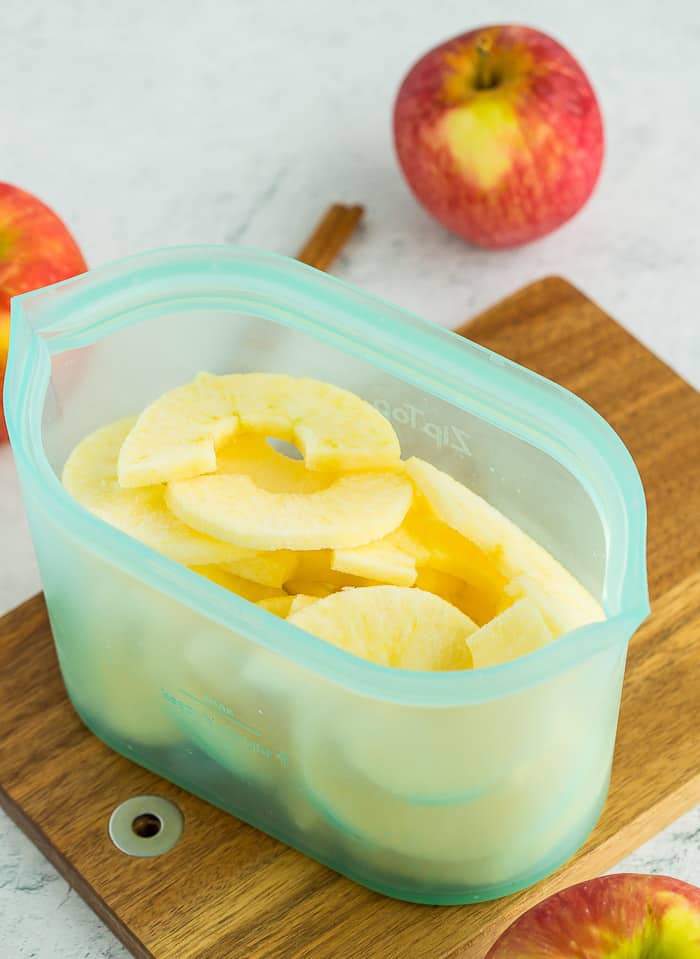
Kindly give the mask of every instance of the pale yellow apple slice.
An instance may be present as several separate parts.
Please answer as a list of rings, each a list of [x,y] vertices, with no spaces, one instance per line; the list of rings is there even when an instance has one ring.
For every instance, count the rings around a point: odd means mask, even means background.
[[[306,581],[328,585],[334,587],[332,591],[347,586],[354,586],[377,585],[373,580],[337,570],[332,567],[334,551],[326,548],[326,550],[310,550],[298,552],[299,565],[294,577],[294,581]],[[291,582],[285,583],[285,588],[289,589]],[[303,590],[293,590],[297,592]]]
[[[494,616],[501,602],[506,581],[493,558],[433,515],[428,506],[417,493],[412,505],[400,527],[379,541],[351,550],[335,550],[332,554],[332,569],[394,585],[417,585],[445,598],[481,624]],[[361,585],[351,583],[339,585]]]
[[[305,595],[312,596],[317,599],[326,597],[338,591],[341,587],[334,584],[318,581],[302,579],[289,580],[285,585],[285,589],[292,595]]]
[[[193,528],[244,548],[264,550],[309,550],[358,546],[381,538],[400,524],[409,508],[413,493],[411,483],[399,473],[357,473],[341,477],[325,489],[307,494],[268,492],[257,487],[249,477],[237,474],[204,476],[168,484],[166,496],[167,505],[180,520]]]
[[[292,597],[292,601],[288,615],[292,615],[309,606],[317,602],[319,598],[313,595],[299,593]]]
[[[429,505],[417,494],[412,506],[399,530],[389,535],[388,540],[413,555],[418,565],[428,567],[460,579],[491,596],[502,593],[506,580],[499,570],[497,559],[466,537],[441,520],[437,519]]]
[[[142,413],[124,444],[119,458],[119,481],[124,486],[135,486],[195,477],[216,470],[218,450],[240,427],[264,435],[294,441],[302,451],[308,470],[329,472],[400,468],[400,447],[392,425],[374,407],[349,391],[312,379],[262,373],[215,375],[200,373],[193,382],[163,395]]]
[[[289,617],[289,622],[354,655],[381,665],[414,670],[457,670],[470,668],[472,659],[465,641],[477,628],[471,619],[437,596],[419,589],[391,586],[373,586],[362,588],[348,588],[322,599]]]
[[[545,849],[556,849],[599,804],[610,765],[601,760],[599,744],[590,741],[584,718],[565,711],[550,713],[544,736],[523,745],[517,724],[499,723],[497,709],[490,725],[477,706],[471,711],[470,720],[455,728],[455,710],[413,710],[406,718],[380,724],[381,737],[365,724],[362,735],[356,735],[356,718],[349,712],[343,724],[320,724],[299,745],[302,770],[311,798],[330,821],[362,841],[363,856],[371,856],[381,869],[390,861],[395,874],[410,882],[417,874],[445,887],[515,881]],[[439,793],[439,783],[456,775],[472,781],[472,787],[461,795],[448,796]],[[406,792],[403,779],[408,776],[417,783],[417,792]],[[523,715],[519,724],[530,732],[529,716]],[[505,762],[501,757],[506,744],[513,746]],[[542,959],[542,952],[531,952],[528,959]]]
[[[250,552],[196,531],[184,524],[172,514],[165,504],[165,487],[161,485],[131,489],[122,489],[117,480],[117,463],[120,447],[135,422],[132,417],[111,424],[90,434],[77,445],[68,458],[63,469],[62,480],[67,491],[84,507],[108,523],[176,561],[188,565],[204,565],[238,560],[250,556]]]
[[[216,377],[210,381],[198,376],[194,381],[166,392],[140,414],[123,442],[118,461],[118,477],[121,487],[140,487],[215,471],[216,466],[216,449],[232,437],[239,427],[239,420],[226,393],[216,387]]]
[[[290,595],[276,596],[256,601],[256,605],[282,618],[286,618],[290,611],[292,602],[294,597]]]
[[[331,559],[332,569],[376,581],[395,586],[413,586],[416,582],[416,566],[423,570],[424,582],[431,579],[427,571],[436,572],[435,582],[444,574],[447,581],[457,579],[460,591],[473,597],[484,610],[495,610],[506,583],[495,560],[457,532],[435,518],[427,504],[422,505],[416,501],[422,498],[417,495],[401,526],[380,540],[354,549],[334,550]],[[426,586],[429,591],[442,595],[441,590]],[[361,585],[356,583],[341,583],[341,585]],[[487,611],[484,618],[490,618]]]
[[[224,570],[242,578],[267,586],[280,587],[295,574],[299,564],[298,554],[288,550],[275,550],[277,551],[259,552],[247,557],[228,563],[221,564]]]
[[[545,622],[541,612],[532,600],[523,597],[472,635],[467,640],[472,656],[474,669],[501,664],[528,654],[548,644],[554,639],[554,635]]]
[[[284,590],[246,580],[231,573],[225,571],[222,567],[214,565],[206,566],[192,566],[192,570],[220,586],[254,603],[274,597],[286,597],[287,595]]]
[[[569,608],[569,629],[606,618],[601,606],[579,582],[549,553],[485,500],[450,476],[423,460],[412,458],[405,463],[407,472],[438,518],[463,535],[496,561],[500,572],[508,581],[524,575],[538,585],[546,596],[554,596]]]
[[[389,585],[412,586],[415,582],[417,573],[415,560],[407,553],[393,545],[386,539],[350,549],[337,549],[332,552],[331,566],[333,570]]]
[[[260,600],[255,604],[283,618],[304,608],[318,601],[319,597],[311,595],[300,594],[296,595],[289,595]]]
[[[585,613],[580,604],[573,603],[570,594],[559,592],[557,581],[546,584],[535,578],[524,574],[514,578],[504,589],[504,599],[512,604],[517,600],[527,596],[537,605],[549,629],[556,635],[575,629],[583,624]]]

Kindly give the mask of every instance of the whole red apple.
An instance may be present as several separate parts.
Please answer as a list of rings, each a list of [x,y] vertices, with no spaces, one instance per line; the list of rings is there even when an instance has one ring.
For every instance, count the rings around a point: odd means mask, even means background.
[[[54,212],[34,196],[12,185],[0,183],[0,443],[8,438],[1,402],[9,340],[11,297],[66,279],[88,270],[82,255],[70,232]]]
[[[395,143],[402,171],[418,200],[443,225],[472,243],[491,248],[512,247],[545,235],[573,216],[587,200],[598,178],[603,156],[603,128],[600,110],[592,86],[577,61],[553,38],[524,26],[491,26],[474,30],[438,46],[420,59],[407,74],[397,95],[394,113]]]
[[[487,954],[486,959],[698,959],[700,955],[700,888],[670,877],[638,874],[620,874],[605,876],[573,886],[546,899],[521,916],[499,939]]]

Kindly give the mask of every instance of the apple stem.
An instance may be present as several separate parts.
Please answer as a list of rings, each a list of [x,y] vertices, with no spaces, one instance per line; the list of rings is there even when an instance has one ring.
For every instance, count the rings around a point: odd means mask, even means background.
[[[477,56],[475,76],[475,87],[479,90],[484,90],[493,88],[496,84],[492,68],[491,45],[487,40],[478,41],[476,48]]]

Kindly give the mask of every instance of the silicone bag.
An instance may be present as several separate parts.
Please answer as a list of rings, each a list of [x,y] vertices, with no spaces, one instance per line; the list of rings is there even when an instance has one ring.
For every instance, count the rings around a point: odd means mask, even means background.
[[[645,507],[639,476],[624,446],[609,426],[576,396],[487,350],[291,260],[236,248],[195,247],[144,254],[13,300],[11,345],[5,392],[6,413],[65,685],[76,710],[94,733],[120,753],[373,889],[401,898],[430,903],[455,903],[494,898],[532,883],[565,861],[584,841],[601,812],[608,785],[628,639],[648,612],[644,551]],[[440,674],[394,670],[357,659],[226,591],[115,530],[77,505],[59,484],[62,464],[76,442],[99,425],[135,413],[164,391],[188,380],[200,370],[282,372],[316,377],[360,393],[393,421],[405,455],[420,455],[475,489],[559,558],[604,604],[608,620],[585,627],[520,660],[484,670]]]

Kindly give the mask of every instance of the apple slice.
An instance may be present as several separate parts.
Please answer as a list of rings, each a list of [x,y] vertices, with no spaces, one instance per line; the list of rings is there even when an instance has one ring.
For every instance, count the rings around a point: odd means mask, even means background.
[[[420,495],[414,495],[414,501],[400,528],[387,537],[388,541],[411,554],[419,566],[430,568],[449,575],[468,583],[476,589],[494,598],[501,593],[506,581],[499,571],[497,560],[472,541],[436,517],[429,505]]]
[[[416,566],[420,567],[425,588],[445,598],[462,609],[453,596],[444,595],[441,589],[434,586],[441,580],[448,592],[469,594],[472,604],[483,609],[480,622],[495,614],[495,609],[501,601],[506,580],[500,573],[496,562],[481,549],[444,523],[436,519],[427,505],[421,505],[417,496],[400,527],[379,541],[352,549],[333,551],[331,563],[333,569],[387,584],[406,586],[415,585],[417,574]],[[490,615],[485,610],[493,610]]]
[[[386,539],[351,549],[337,549],[333,551],[331,565],[333,570],[341,572],[390,585],[411,586],[415,583],[417,573],[415,560],[407,553],[393,545]]]
[[[418,490],[425,498],[437,517],[461,534],[494,559],[501,574],[509,581],[526,576],[525,582],[536,583],[539,588],[531,598],[537,603],[538,596],[554,597],[568,608],[567,630],[606,618],[602,608],[584,587],[549,553],[485,500],[450,476],[424,461],[414,457],[407,461],[406,470]],[[523,592],[530,595],[524,586]]]
[[[325,549],[327,550],[308,550],[299,552],[299,566],[295,575],[294,580],[322,583],[334,587],[331,591],[348,586],[364,586],[377,585],[376,581],[360,576],[334,569],[332,565],[335,550]],[[289,588],[290,582],[284,587]]]
[[[278,550],[266,552],[260,552],[232,562],[220,564],[224,570],[242,578],[266,586],[280,587],[293,576],[299,564],[298,554],[288,550]]]
[[[400,467],[400,449],[398,439],[389,421],[368,403],[349,391],[312,379],[262,373],[215,375],[200,373],[193,382],[169,391],[154,402],[139,416],[120,453],[118,478],[122,486],[130,487],[190,478],[215,471],[217,464],[217,450],[241,428],[261,434],[295,442],[303,452],[307,469],[318,471],[359,471]]]
[[[139,415],[125,439],[119,454],[118,477],[120,485],[126,488],[139,487],[212,472],[216,469],[216,449],[232,437],[239,428],[239,419],[232,407],[229,397],[219,389],[214,389],[209,379],[199,376],[192,382],[165,393]]]
[[[258,488],[249,477],[242,475],[211,475],[170,483],[166,495],[167,506],[182,522],[201,532],[245,548],[263,550],[309,550],[360,546],[381,538],[401,523],[411,503],[412,489],[410,482],[399,473],[356,473],[341,477],[325,489],[307,494],[269,492]]]
[[[450,670],[467,669],[472,665],[465,639],[477,630],[475,624],[464,614],[437,596],[419,589],[390,586],[373,586],[362,588],[346,588],[290,616],[289,622],[357,656],[381,665],[414,670]]]
[[[246,580],[234,574],[225,571],[222,567],[216,565],[192,566],[192,571],[201,575],[218,585],[254,603],[275,597],[286,597],[287,595],[284,590]]]
[[[572,630],[581,625],[581,614],[580,606],[572,604],[569,595],[558,592],[558,581],[553,581],[546,584],[526,574],[516,577],[504,587],[504,594],[511,602],[524,597],[528,597],[536,603],[549,629],[556,635]]]
[[[99,429],[89,435],[78,444],[68,458],[63,469],[62,482],[69,493],[84,507],[108,523],[176,561],[188,565],[204,565],[250,558],[251,551],[239,548],[196,531],[184,524],[173,515],[165,504],[165,487],[161,485],[136,489],[122,489],[117,480],[117,463],[120,446],[134,424],[134,418],[128,418]]]
[[[319,597],[311,595],[299,594],[295,595],[290,595],[274,597],[267,599],[260,600],[255,604],[283,618],[304,608],[318,601]]]
[[[289,595],[275,596],[256,601],[256,605],[282,618],[286,618],[290,610],[294,597]]]
[[[293,596],[289,614],[290,615],[294,614],[303,609],[319,601],[317,596],[299,593]]]
[[[331,583],[302,579],[288,581],[285,585],[285,589],[294,596],[310,596],[316,599],[324,598],[338,591],[341,587]]]
[[[471,652],[474,668],[481,668],[501,664],[528,654],[552,641],[554,636],[545,622],[541,612],[532,600],[523,597],[472,635],[467,642]]]

